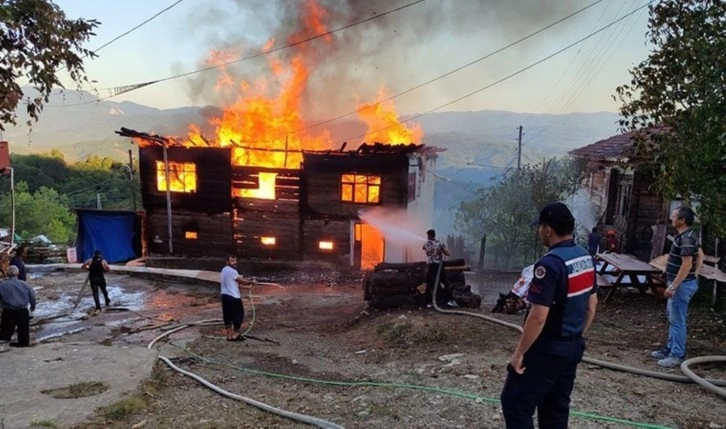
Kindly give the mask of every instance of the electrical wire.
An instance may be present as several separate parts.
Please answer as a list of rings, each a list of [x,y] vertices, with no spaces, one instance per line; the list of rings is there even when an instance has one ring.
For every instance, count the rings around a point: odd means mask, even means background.
[[[537,66],[583,42],[615,25],[634,14],[650,5],[655,0],[651,0],[646,4],[630,12],[576,41],[541,59],[500,79],[480,88],[470,92],[453,100],[401,121],[401,123],[407,123],[424,116],[459,102],[482,92],[504,82]],[[338,141],[336,144],[339,145],[346,141],[361,138],[398,126],[399,124],[384,127]]]
[[[177,0],[177,1],[163,9],[144,21],[100,46],[91,51],[97,52],[112,44],[122,38],[133,32],[138,29],[150,22],[159,16],[173,8],[184,1],[182,0]]]
[[[375,20],[402,10],[422,3],[427,0],[417,0],[387,11],[337,28],[329,31],[278,47],[237,59],[187,72],[177,74],[155,80],[117,87],[109,88],[111,95],[91,101],[67,105],[62,106],[69,107],[92,104],[151,85],[217,69],[230,65],[256,58],[264,56],[310,42],[353,27],[362,24]]]

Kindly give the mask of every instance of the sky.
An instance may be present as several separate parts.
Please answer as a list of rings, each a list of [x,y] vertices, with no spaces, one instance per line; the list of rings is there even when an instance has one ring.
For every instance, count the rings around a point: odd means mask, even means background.
[[[321,117],[352,109],[361,101],[372,101],[383,87],[387,94],[397,94],[468,63],[560,19],[595,0],[429,0],[317,40],[225,68],[232,78],[250,83],[271,77],[268,60],[279,60],[288,67],[298,51],[315,60],[306,90],[307,105],[312,116]],[[214,49],[233,49],[232,59],[260,52],[261,46],[273,37],[275,48],[286,44],[291,32],[304,26],[299,23],[306,0],[184,0],[145,25],[98,52],[100,57],[86,61],[86,72],[101,96],[109,95],[107,88],[136,84],[199,69]],[[478,94],[439,109],[445,111],[507,110],[517,112],[551,113],[616,111],[619,103],[612,98],[617,86],[629,82],[628,70],[646,58],[647,7],[605,31],[535,67]],[[396,98],[396,104],[401,114],[414,114],[434,109],[520,70],[645,4],[647,0],[602,0],[589,9],[528,40],[457,73]],[[55,0],[70,18],[96,19],[102,23],[86,46],[93,50],[173,4],[176,0]],[[155,84],[113,97],[112,101],[130,101],[159,108],[228,104],[231,99],[214,91],[220,73],[211,71]],[[329,21],[321,22],[328,30],[409,3],[413,0],[319,0]],[[314,29],[308,27],[306,35],[316,34]]]

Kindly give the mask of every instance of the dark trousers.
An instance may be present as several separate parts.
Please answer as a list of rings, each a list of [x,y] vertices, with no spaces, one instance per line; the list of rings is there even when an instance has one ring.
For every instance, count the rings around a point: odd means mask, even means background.
[[[17,326],[18,336],[18,347],[29,347],[29,320],[30,322],[29,311],[26,309],[17,310],[9,309],[3,309],[0,318],[0,341],[10,341]]]
[[[223,293],[221,296],[222,303],[223,321],[226,328],[232,326],[236,332],[239,330],[242,324],[244,317],[244,308],[241,299]]]
[[[100,301],[99,296],[99,288],[102,293],[104,297],[105,301],[105,305],[108,307],[110,303],[110,300],[108,296],[105,278],[103,277],[95,277],[90,279],[90,284],[96,309],[101,309]]]
[[[436,263],[437,264],[427,264],[426,283],[427,283],[426,294],[426,304],[433,304],[433,291],[436,284],[436,279],[439,269],[440,264]],[[449,288],[445,269],[442,265],[439,280],[439,287],[437,291],[437,305],[441,306],[452,299],[451,292]],[[441,289],[441,284],[446,285],[445,289]]]
[[[555,340],[540,343],[536,342],[524,356],[524,374],[518,374],[508,365],[507,369],[508,373],[501,395],[501,402],[507,429],[525,429],[534,428],[533,417],[536,408],[540,428],[555,429],[566,429],[568,426],[570,395],[573,389],[577,366],[581,360],[584,352],[585,344],[582,337],[570,340]]]

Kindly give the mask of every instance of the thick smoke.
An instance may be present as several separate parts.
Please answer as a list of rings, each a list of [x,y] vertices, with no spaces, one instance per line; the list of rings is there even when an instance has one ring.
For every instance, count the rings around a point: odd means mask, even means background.
[[[353,110],[359,102],[372,101],[382,84],[391,95],[445,72],[492,50],[491,46],[500,46],[567,15],[585,4],[585,0],[561,0],[550,2],[535,0],[429,0],[331,35],[329,41],[319,39],[270,55],[283,60],[302,53],[311,72],[302,107],[307,118],[325,118]],[[301,19],[307,15],[311,0],[229,0],[207,3],[190,18],[188,37],[207,41],[209,49],[229,49],[238,57],[258,53],[270,37],[275,37],[275,47],[314,36],[321,30],[305,25]],[[335,29],[409,3],[405,0],[317,0],[317,4],[323,12],[324,31]],[[189,94],[196,103],[222,105],[229,100],[214,90],[218,76],[214,71],[191,77],[188,88]],[[270,75],[266,57],[262,57],[230,66],[226,69],[236,81],[254,82],[258,77]],[[454,78],[427,91],[444,93],[463,85]],[[517,55],[524,55],[536,48],[535,43],[519,50]],[[417,109],[416,94],[412,94],[405,103]],[[203,61],[208,52],[195,53]],[[419,111],[431,106],[420,106]]]

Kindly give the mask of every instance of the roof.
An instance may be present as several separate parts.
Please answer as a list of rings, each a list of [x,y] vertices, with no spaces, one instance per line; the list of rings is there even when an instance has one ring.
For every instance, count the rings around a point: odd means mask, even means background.
[[[649,139],[650,134],[663,132],[664,127],[653,127],[651,128],[638,130],[620,134],[601,140],[591,144],[568,152],[571,156],[583,158],[604,160],[607,159],[614,159],[626,156],[627,151],[633,144],[636,138],[641,137]]]
[[[447,149],[433,146],[429,146],[422,144],[403,144],[395,145],[376,142],[371,144],[363,143],[356,149],[345,151],[345,143],[339,150],[303,150],[303,155],[325,155],[348,156],[373,155],[395,155],[416,153],[425,158],[435,158],[439,152],[443,152]]]

